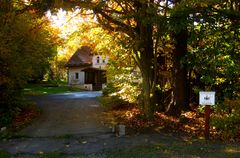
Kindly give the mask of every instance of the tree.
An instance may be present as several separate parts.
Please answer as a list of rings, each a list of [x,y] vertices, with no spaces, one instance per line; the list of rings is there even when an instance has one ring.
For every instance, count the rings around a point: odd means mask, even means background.
[[[153,107],[154,103],[150,101],[153,95],[154,97],[154,90],[153,75],[154,67],[153,60],[154,54],[152,34],[153,34],[153,27],[152,22],[149,21],[155,13],[154,5],[154,1],[93,1],[70,1],[74,5],[78,5],[85,8],[93,10],[100,24],[106,29],[110,31],[119,31],[124,33],[131,38],[131,42],[133,43],[132,51],[129,51],[134,53],[134,57],[142,73],[143,81],[142,87],[143,87],[142,93],[143,99],[142,109],[146,117],[149,118],[153,115]]]
[[[239,66],[240,64],[237,56],[239,55],[239,43],[237,42],[240,39],[239,24],[236,24],[239,18],[239,3],[232,1],[228,3],[218,3],[218,5],[213,5],[211,10],[207,12],[203,12],[196,17],[192,17],[195,19],[195,22],[191,27],[191,40],[189,40],[189,54],[186,56],[185,63],[187,63],[188,69],[192,69],[192,79],[195,84],[195,90],[199,89],[206,90],[211,89],[217,91],[219,101],[223,101],[225,97],[231,98],[235,98],[237,95],[237,91],[239,91]]]
[[[173,103],[174,103],[169,109],[170,113],[180,114],[182,110],[189,108],[189,101],[191,88],[190,86],[190,82],[192,71],[198,71],[186,66],[186,62],[193,63],[190,61],[185,61],[185,57],[189,55],[188,42],[193,43],[197,45],[199,39],[198,35],[194,40],[188,38],[192,35],[196,35],[193,30],[189,29],[191,28],[195,29],[200,27],[195,26],[197,23],[201,24],[201,29],[210,24],[211,27],[209,31],[214,34],[217,29],[219,24],[225,21],[231,20],[236,27],[236,22],[239,17],[237,10],[239,10],[239,2],[235,1],[235,0],[227,2],[223,1],[208,1],[204,0],[200,1],[188,1],[174,0],[174,6],[171,12],[171,19],[173,20],[170,26],[173,27],[173,38],[175,41],[175,49],[173,55],[173,69],[174,67],[173,76],[174,81],[173,84],[173,93],[174,98]],[[212,72],[215,68],[211,65],[215,65],[210,63],[209,62],[210,66],[206,69]],[[213,44],[212,49],[216,49],[215,52],[220,50],[218,49],[222,47]],[[204,34],[205,38],[211,37],[210,33],[209,35]],[[222,36],[226,36],[226,34],[232,33],[223,32]],[[191,60],[200,60],[197,58],[191,57]],[[200,66],[199,63],[195,63],[196,65],[192,64],[195,66]],[[203,30],[198,33],[199,36],[203,32]],[[196,51],[192,54],[197,55]],[[201,56],[206,57],[202,53]],[[236,35],[234,38],[237,39]],[[204,60],[200,59],[201,62]],[[203,49],[207,49],[203,47]],[[237,28],[234,29],[237,30]]]
[[[192,32],[189,28],[197,19],[201,18],[215,21],[215,15],[222,15],[223,19],[230,18],[235,22],[236,12],[228,12],[228,8],[238,8],[239,4],[238,2],[233,0],[228,2],[214,0],[186,1],[176,0],[156,1],[150,0],[134,1],[136,0],[128,1],[111,0],[109,1],[100,0],[94,1],[89,0],[85,1],[76,0],[70,2],[62,1],[63,5],[68,6],[80,6],[84,15],[87,11],[83,9],[92,10],[98,21],[103,28],[115,32],[121,32],[125,34],[128,39],[126,45],[131,45],[129,51],[141,71],[142,79],[142,91],[141,95],[142,101],[142,110],[147,119],[153,117],[154,108],[156,105],[156,97],[158,69],[162,66],[158,59],[160,47],[159,44],[164,43],[164,37],[171,38],[171,40],[174,44],[174,49],[172,54],[173,64],[173,81],[172,85],[173,89],[173,103],[167,111],[173,115],[179,115],[181,111],[189,108],[189,83],[191,76],[191,70],[188,71],[184,60],[186,55],[188,55],[188,39]],[[165,34],[160,32],[167,32]],[[203,17],[200,15],[206,15]]]
[[[1,78],[0,83],[0,87],[1,91],[0,96],[1,100],[0,105],[0,110],[12,110],[16,106],[21,104],[17,99],[22,97],[20,97],[22,89],[27,81],[34,80],[41,80],[44,74],[46,73],[49,66],[49,62],[53,57],[56,53],[56,50],[50,34],[47,30],[47,20],[44,18],[39,18],[35,12],[31,10],[26,10],[25,6],[20,2],[11,0],[13,1],[1,1],[0,16],[0,28],[1,26],[0,35],[1,40],[0,43],[0,68],[1,66],[0,74]]]
[[[153,114],[153,110],[155,105],[154,101],[155,91],[154,72],[154,42],[153,37],[154,27],[154,18],[157,13],[157,9],[158,5],[151,0],[141,1],[119,1],[115,0],[111,1],[75,1],[74,5],[78,5],[85,8],[92,9],[102,27],[110,31],[114,31],[121,32],[125,33],[129,38],[129,42],[132,43],[132,48],[128,51],[133,53],[132,55],[141,71],[142,77],[142,110],[146,118],[151,118]]]
[[[50,78],[55,80],[66,79],[66,74],[67,74],[65,66],[66,63],[77,49],[78,49],[82,46],[88,46],[96,53],[106,56],[110,57],[112,56],[109,52],[114,49],[113,35],[106,31],[101,28],[94,18],[90,14],[86,16],[81,14],[79,9],[74,9],[70,11],[66,11],[60,8],[57,12],[48,12],[47,15],[48,19],[51,21],[51,27],[58,30],[58,36],[61,40],[61,45],[58,46],[58,54],[53,62],[52,61],[50,72]],[[104,46],[108,45],[108,47]]]

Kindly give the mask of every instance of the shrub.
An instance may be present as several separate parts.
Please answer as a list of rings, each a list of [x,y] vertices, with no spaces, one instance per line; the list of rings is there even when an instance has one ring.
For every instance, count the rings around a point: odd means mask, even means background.
[[[223,104],[217,107],[216,108],[216,114],[212,117],[211,124],[217,128],[220,132],[223,138],[235,138],[239,136],[240,132],[240,100],[238,99],[235,100],[225,99]]]
[[[15,93],[8,93],[12,95],[8,95],[7,96],[3,98],[2,107],[0,107],[0,128],[3,127],[9,127],[13,124],[14,120],[17,116],[23,112],[23,110],[28,110],[37,111],[39,110],[37,106],[32,102],[27,99],[22,95],[13,95]],[[24,122],[24,120],[20,120],[23,122]]]
[[[102,97],[98,97],[98,99],[101,105],[106,108],[109,109],[114,109],[122,107],[128,105],[128,102],[127,102],[123,100],[119,98],[121,97],[115,96],[104,96]]]
[[[106,87],[102,90],[104,96],[107,96],[118,91],[118,88],[111,82],[109,83],[108,83]]]
[[[108,83],[106,88],[104,88],[103,93],[104,96],[110,96],[115,97],[130,103],[136,103],[139,98],[138,98],[140,94],[140,90],[138,86],[138,83],[126,82],[125,81],[121,83]]]
[[[4,127],[8,126],[11,122],[13,117],[19,112],[21,106],[24,104],[25,100],[21,94],[18,91],[9,89],[2,89],[0,95],[1,100],[0,101],[0,127]]]

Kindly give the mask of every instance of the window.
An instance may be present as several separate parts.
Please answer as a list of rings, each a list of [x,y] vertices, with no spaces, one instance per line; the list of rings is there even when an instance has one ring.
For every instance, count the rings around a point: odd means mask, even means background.
[[[100,58],[101,57],[97,56],[97,63],[100,63]]]
[[[75,73],[75,79],[79,79],[79,73]]]

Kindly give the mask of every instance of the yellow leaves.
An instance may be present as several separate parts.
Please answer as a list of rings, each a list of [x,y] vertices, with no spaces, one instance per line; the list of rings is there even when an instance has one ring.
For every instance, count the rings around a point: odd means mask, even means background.
[[[120,98],[131,103],[134,103],[136,100],[135,96],[138,96],[140,93],[139,89],[136,87],[135,87],[128,83],[122,83],[124,84],[120,86],[122,87],[120,91],[116,92],[111,94],[111,96],[120,96]],[[123,75],[122,77],[124,77]]]
[[[219,85],[225,82],[226,80],[226,78],[216,78],[215,83],[217,85]]]
[[[231,153],[240,154],[240,148],[238,147],[226,147],[224,151],[228,153]]]
[[[59,37],[67,39],[72,37],[69,37],[75,32],[79,31],[82,28],[87,28],[87,27],[96,25],[95,20],[90,16],[85,16],[80,14],[81,10],[77,9],[73,11],[66,11],[62,9],[59,9],[56,15],[52,15],[49,11],[47,14],[47,16],[51,22],[52,27],[56,29],[59,29],[60,31],[58,35],[59,35]],[[90,15],[89,11],[86,13]]]
[[[183,127],[189,130],[194,130],[192,131],[198,130],[198,128],[191,126],[187,125],[183,125],[185,126]]]

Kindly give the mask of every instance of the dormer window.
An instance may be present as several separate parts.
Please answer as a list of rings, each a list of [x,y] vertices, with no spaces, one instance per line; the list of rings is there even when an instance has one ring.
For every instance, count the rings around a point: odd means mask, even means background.
[[[100,58],[101,57],[97,56],[97,63],[100,63]]]

